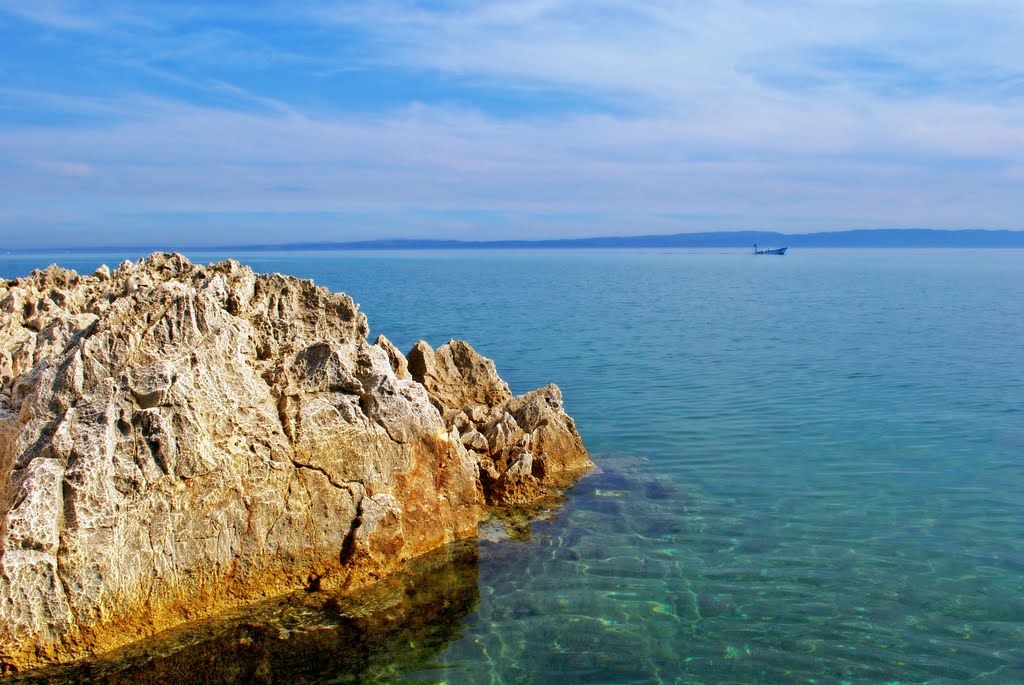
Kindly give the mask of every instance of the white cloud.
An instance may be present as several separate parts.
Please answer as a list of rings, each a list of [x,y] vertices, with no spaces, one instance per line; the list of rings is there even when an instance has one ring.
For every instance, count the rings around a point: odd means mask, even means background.
[[[925,156],[976,155],[1006,158],[1019,153],[1024,109],[1024,4],[998,0],[940,1],[924,5],[875,1],[754,3],[737,0],[705,0],[701,2],[544,0],[526,3],[501,1],[458,3],[431,12],[402,3],[372,3],[353,9],[349,3],[320,6],[321,15],[340,23],[368,28],[393,50],[377,57],[404,66],[428,67],[471,76],[498,87],[525,88],[531,84],[616,99],[628,113],[615,131],[643,131],[653,135],[652,145],[687,140],[705,150],[715,143],[727,157],[741,146],[754,154],[870,154],[902,148]],[[792,87],[778,87],[758,75],[772,74],[796,80]],[[1018,85],[1015,96],[1005,95],[1015,78]]]
[[[1024,44],[1018,39],[1024,26],[1024,8],[1018,3],[979,0],[914,4],[864,0],[856,2],[743,2],[739,0],[598,2],[578,0],[553,0],[527,3],[502,1],[455,3],[459,10],[410,8],[406,3],[335,4],[319,7],[320,16],[347,26],[358,26],[374,33],[391,51],[377,58],[404,65],[425,66],[499,80],[514,79],[638,95],[668,104],[693,106],[693,96],[705,93],[729,99],[730,93],[759,93],[746,74],[751,67],[775,65],[777,69],[805,71],[808,52],[834,48],[854,48],[884,56],[899,64],[941,70],[956,64],[1021,73]],[[843,74],[812,68],[837,86],[847,82]]]
[[[59,0],[1,0],[0,5],[0,12],[15,16],[21,19],[58,29],[67,30],[83,31],[95,29],[98,23],[86,13],[77,11]]]
[[[187,90],[228,95],[239,105],[236,110],[137,91],[110,98],[5,89],[8,102],[86,118],[73,126],[7,125],[0,137],[0,180],[9,217],[23,217],[60,198],[62,211],[97,217],[127,212],[310,212],[361,213],[363,223],[405,230],[480,231],[480,222],[438,218],[438,213],[485,212],[520,217],[489,237],[528,235],[757,228],[796,230],[882,226],[1021,228],[1020,161],[1024,154],[1024,4],[995,0],[894,3],[877,0],[806,2],[551,0],[452,2],[428,8],[404,2],[336,3],[259,9],[256,18],[293,27],[309,22],[370,36],[357,65],[327,50],[311,55],[295,43],[265,42],[235,30],[205,31],[186,40],[136,43],[124,49],[139,70]],[[468,96],[461,106],[415,103],[355,116],[340,106],[312,111],[270,84],[237,85],[209,68],[210,78],[186,76],[161,64],[169,59],[204,66],[220,60],[236,66],[255,61],[303,68],[436,70],[493,90],[516,91],[522,110],[506,117]],[[553,91],[595,105],[590,108],[530,111],[530,93]],[[54,4],[36,20],[73,29],[75,15]],[[182,8],[184,16],[239,18],[227,6]],[[430,214],[432,224],[408,219],[418,212]]]
[[[1005,159],[1021,159],[1024,146],[995,110],[945,110],[921,128],[912,109],[897,114],[911,123],[878,137],[871,122],[848,121],[842,132],[811,130],[818,112],[808,112],[802,122],[751,117],[684,125],[669,119],[620,120],[609,116],[587,115],[546,122],[497,120],[473,111],[422,106],[370,119],[315,120],[301,115],[241,113],[151,100],[127,101],[120,108],[143,113],[131,121],[82,129],[24,131],[0,144],[0,153],[15,164],[0,172],[14,209],[24,209],[59,194],[64,205],[90,211],[221,212],[379,212],[384,225],[395,212],[411,210],[535,213],[539,232],[551,229],[539,215],[587,212],[634,224],[619,227],[619,233],[664,214],[722,215],[717,228],[792,227],[800,215],[809,230],[828,218],[830,228],[858,225],[1012,225],[1017,195],[1008,193],[1010,167],[978,170],[896,153],[917,146],[930,155],[953,155],[1006,141]],[[76,162],[17,163],[39,159],[56,147]],[[874,136],[878,154],[857,159],[861,139]],[[663,225],[681,230],[708,227],[696,220]],[[975,129],[981,141],[956,135],[966,129]]]
[[[78,162],[62,160],[40,160],[34,163],[36,167],[46,173],[65,177],[82,178],[94,175],[95,171],[89,164]]]

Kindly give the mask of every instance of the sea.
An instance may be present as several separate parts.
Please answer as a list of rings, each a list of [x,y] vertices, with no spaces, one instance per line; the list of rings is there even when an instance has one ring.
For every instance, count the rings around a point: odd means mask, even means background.
[[[782,256],[759,256],[732,249],[185,253],[199,263],[232,257],[259,271],[295,275],[352,295],[370,321],[371,339],[382,332],[404,351],[421,338],[434,345],[461,338],[490,358],[516,394],[556,382],[597,467],[530,523],[489,522],[478,539],[473,596],[423,634],[402,631],[386,649],[363,649],[356,661],[273,662],[260,667],[283,683],[393,682],[509,685],[552,683],[951,683],[1024,684],[1024,249],[799,249]],[[0,254],[0,275],[11,279],[54,261],[84,273],[138,254]]]

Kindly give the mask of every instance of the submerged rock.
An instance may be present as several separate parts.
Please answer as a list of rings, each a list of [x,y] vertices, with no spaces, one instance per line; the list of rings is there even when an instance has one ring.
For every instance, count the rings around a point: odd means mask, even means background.
[[[55,266],[15,281],[0,281],[0,647],[0,665],[5,671],[95,654],[219,610],[302,588],[351,590],[369,585],[416,556],[476,532],[482,503],[527,503],[591,464],[554,385],[514,399],[490,362],[464,343],[453,341],[435,351],[420,342],[406,360],[385,337],[369,345],[367,320],[350,298],[280,274],[259,275],[231,260],[202,268],[179,255],[157,254],[85,277]]]

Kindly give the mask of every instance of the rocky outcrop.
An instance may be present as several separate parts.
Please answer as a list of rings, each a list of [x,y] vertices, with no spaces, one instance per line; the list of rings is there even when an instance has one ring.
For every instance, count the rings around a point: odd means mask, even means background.
[[[54,266],[0,286],[0,663],[8,670],[97,653],[218,610],[297,589],[363,588],[398,568],[408,560],[456,539],[474,535],[483,503],[526,503],[590,463],[554,385],[514,399],[489,362],[464,343],[450,343],[434,351],[420,342],[407,359],[384,337],[369,345],[367,320],[350,298],[280,274],[259,275],[231,260],[202,268],[177,255],[159,254],[85,277]]]
[[[564,486],[592,465],[573,421],[564,411],[561,392],[554,384],[514,398],[505,382],[498,376],[493,361],[482,356],[465,342],[453,340],[435,350],[420,340],[408,354],[408,365],[412,378],[422,384],[447,425],[455,427],[463,445],[480,466],[480,496],[490,505],[519,505],[531,503],[556,488]]]

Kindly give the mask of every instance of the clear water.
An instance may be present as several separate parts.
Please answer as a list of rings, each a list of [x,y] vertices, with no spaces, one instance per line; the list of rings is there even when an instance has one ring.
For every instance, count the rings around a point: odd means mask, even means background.
[[[352,295],[369,317],[373,336],[381,331],[404,350],[421,337],[434,344],[461,337],[492,358],[516,393],[556,381],[600,470],[578,482],[561,509],[533,525],[529,540],[485,536],[479,545],[479,600],[428,665],[384,670],[392,681],[462,683],[1024,683],[1024,250],[807,250],[780,257],[709,251],[561,252],[261,253],[231,255],[257,269],[299,275]],[[0,256],[0,275],[12,277],[52,261],[54,256]],[[88,272],[111,257],[59,257],[60,264]],[[209,262],[223,256],[196,253],[190,259]]]

